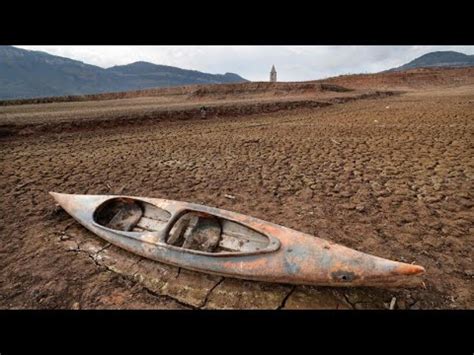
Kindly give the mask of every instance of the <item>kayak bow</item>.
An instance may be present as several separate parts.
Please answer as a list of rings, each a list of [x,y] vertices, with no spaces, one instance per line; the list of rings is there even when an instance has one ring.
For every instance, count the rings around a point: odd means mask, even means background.
[[[421,282],[416,276],[424,273],[424,267],[394,261],[363,253],[323,239],[255,218],[237,213],[192,203],[153,198],[105,195],[79,195],[50,192],[57,203],[82,225],[110,243],[146,258],[200,272],[251,280],[297,284],[336,286],[367,286],[390,287],[411,286]]]

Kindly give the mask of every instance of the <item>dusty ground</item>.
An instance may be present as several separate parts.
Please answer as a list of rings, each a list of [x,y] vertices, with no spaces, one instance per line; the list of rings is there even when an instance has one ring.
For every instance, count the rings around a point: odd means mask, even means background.
[[[299,101],[318,100],[329,104],[279,107],[277,112],[247,114],[237,109],[219,117],[194,115],[184,122],[177,119],[140,121],[136,124],[117,124],[101,128],[94,125],[94,115],[87,115],[86,110],[103,110],[106,102],[42,104],[0,107],[0,126],[9,131],[0,140],[0,189],[2,196],[0,212],[0,308],[278,308],[386,309],[395,296],[397,309],[431,309],[474,308],[473,258],[474,234],[473,194],[474,160],[474,85],[467,83],[463,75],[462,85],[446,85],[412,90],[392,96],[371,96],[348,101],[334,99],[361,92],[316,95],[300,94]],[[191,272],[145,260],[106,244],[76,223],[65,212],[56,208],[48,193],[51,189],[60,192],[101,194],[118,193],[189,201],[232,210],[297,229],[378,256],[423,265],[426,269],[425,288],[403,290],[353,289],[293,286],[242,281]],[[50,111],[62,112],[57,120],[70,122],[76,115],[87,118],[89,123],[76,130],[35,130],[35,124],[52,123]],[[138,98],[129,105],[154,104],[145,98]],[[202,101],[220,108],[216,98],[203,97]],[[117,109],[120,99],[108,103],[123,116],[124,112]],[[130,107],[124,104],[126,112],[133,118]],[[341,85],[351,86],[346,77]],[[235,199],[226,199],[225,194],[235,195]],[[12,131],[15,122],[22,127]],[[282,101],[277,95],[270,102]]]

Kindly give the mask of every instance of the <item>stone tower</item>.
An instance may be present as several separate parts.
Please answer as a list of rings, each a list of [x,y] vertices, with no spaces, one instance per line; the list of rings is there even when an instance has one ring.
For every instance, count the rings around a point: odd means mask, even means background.
[[[273,64],[270,74],[270,82],[276,82],[277,80],[277,73],[275,69],[275,67]]]

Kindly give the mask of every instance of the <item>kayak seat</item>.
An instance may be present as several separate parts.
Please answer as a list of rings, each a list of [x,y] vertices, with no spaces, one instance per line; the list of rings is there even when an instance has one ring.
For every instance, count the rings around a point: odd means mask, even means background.
[[[257,252],[268,247],[269,240],[268,237],[245,226],[235,222],[203,213],[195,212],[188,212],[179,218],[172,227],[166,239],[166,243],[178,247],[215,253],[236,252]]]
[[[112,229],[124,231],[131,231],[138,223],[142,217],[143,213],[140,207],[136,204],[130,204],[125,206],[117,212],[107,225],[107,227]]]
[[[143,215],[143,211],[139,203],[131,199],[119,198],[107,202],[96,211],[94,218],[97,223],[111,229],[123,231],[131,231],[139,222]]]
[[[221,239],[222,229],[219,221],[216,217],[209,215],[193,213],[187,213],[177,221],[171,230],[168,236],[167,243],[176,246],[186,249],[190,249],[208,252],[214,252],[219,245]]]

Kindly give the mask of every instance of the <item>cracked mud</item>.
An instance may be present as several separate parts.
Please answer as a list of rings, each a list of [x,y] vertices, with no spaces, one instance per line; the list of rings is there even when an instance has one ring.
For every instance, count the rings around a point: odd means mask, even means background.
[[[75,309],[120,308],[177,309],[389,309],[392,298],[396,298],[395,309],[454,309],[474,307],[472,252],[474,245],[473,183],[474,171],[474,90],[472,86],[438,87],[427,90],[412,90],[401,95],[348,101],[321,107],[302,107],[258,114],[231,114],[225,118],[192,119],[187,121],[157,121],[123,127],[119,124],[97,129],[93,123],[76,131],[6,136],[0,139],[0,190],[3,196],[0,211],[0,308],[70,308]],[[424,288],[395,290],[331,288],[260,283],[202,274],[147,260],[106,243],[76,223],[62,209],[57,209],[48,194],[50,190],[71,193],[106,194],[126,194],[189,201],[240,212],[318,236],[378,256],[423,265],[427,271]],[[0,107],[0,125],[10,113],[14,106]],[[22,120],[42,120],[24,113]],[[24,105],[25,113],[34,108]]]

